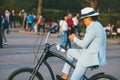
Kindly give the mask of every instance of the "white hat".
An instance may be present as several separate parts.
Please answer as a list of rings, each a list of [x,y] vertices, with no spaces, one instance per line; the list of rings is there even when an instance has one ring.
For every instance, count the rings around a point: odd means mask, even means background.
[[[100,14],[97,12],[96,13],[94,9],[90,7],[87,7],[81,10],[81,16],[80,20],[87,17],[92,16],[96,16]]]

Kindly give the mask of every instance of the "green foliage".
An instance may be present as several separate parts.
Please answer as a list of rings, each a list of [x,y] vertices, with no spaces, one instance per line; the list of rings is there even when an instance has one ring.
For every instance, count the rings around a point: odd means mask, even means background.
[[[62,11],[61,10],[53,9],[44,9],[43,11],[43,15],[46,19],[46,21],[54,21],[52,20],[57,21],[60,19],[61,19],[61,15]]]
[[[114,13],[110,14],[107,14],[103,13],[105,14],[100,14],[99,19],[101,23],[105,26],[109,23],[114,24],[116,24],[117,21],[120,20],[120,15],[118,13],[114,14],[116,13],[112,14]]]
[[[13,9],[18,12],[19,11],[22,9],[25,9],[26,11],[30,11],[35,8],[38,8],[35,6],[37,2],[37,0],[0,0],[0,5],[3,5],[1,6],[0,7],[2,9],[9,9],[9,10]]]
[[[87,0],[43,0],[43,9],[57,9],[66,11],[69,10],[73,12],[80,12],[80,11],[83,7],[90,6],[86,1]],[[37,9],[38,5],[38,0],[0,0],[0,8],[5,9],[14,9],[18,11],[24,8],[25,10],[30,11],[34,9]],[[120,0],[97,0],[98,2],[97,6],[100,12],[103,12],[108,13],[106,12],[113,13],[120,13],[120,7],[119,9]]]
[[[69,10],[70,11],[79,12],[81,8],[80,0],[44,0],[43,3],[43,8],[47,9],[45,8],[53,9],[57,9],[66,11]]]
[[[61,17],[62,12],[64,12],[68,10],[72,11],[73,12],[80,12],[81,8],[88,6],[90,5],[84,0],[43,0],[43,6],[42,4],[43,10],[43,14],[46,19],[46,21],[58,20],[62,18]],[[98,6],[97,6],[99,10],[99,12],[103,14],[100,14],[99,18],[99,19],[105,27],[108,23],[110,23],[115,24],[117,20],[120,20],[120,7],[119,9],[120,0],[98,0]],[[38,0],[0,0],[0,8],[5,9],[11,9],[9,10],[14,9],[18,14],[21,9],[25,9],[26,12],[30,12],[37,13]],[[115,14],[116,13],[118,14]]]

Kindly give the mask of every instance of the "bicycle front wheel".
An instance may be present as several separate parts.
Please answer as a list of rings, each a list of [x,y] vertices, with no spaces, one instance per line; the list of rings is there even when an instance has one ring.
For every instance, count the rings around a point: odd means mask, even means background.
[[[8,80],[29,80],[30,76],[32,75],[33,69],[31,68],[23,68],[19,69],[15,71],[12,73],[11,74],[8,78]],[[34,79],[32,80],[43,80],[43,77],[42,76],[38,71],[35,75]]]
[[[118,80],[116,78],[110,75],[104,74],[100,75],[98,75],[91,78],[90,80]]]

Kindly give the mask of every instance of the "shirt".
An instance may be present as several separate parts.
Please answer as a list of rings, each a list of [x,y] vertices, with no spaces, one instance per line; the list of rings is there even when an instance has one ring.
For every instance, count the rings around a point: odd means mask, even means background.
[[[68,27],[73,27],[74,24],[72,19],[68,19],[66,20],[68,24]]]
[[[33,16],[30,14],[27,19],[28,24],[29,23],[33,23]]]
[[[62,30],[65,30],[63,31],[68,30],[68,25],[66,21],[65,20],[61,20],[60,23],[61,28],[62,26]]]
[[[77,26],[79,22],[77,18],[75,17],[73,18],[72,18],[74,25]]]

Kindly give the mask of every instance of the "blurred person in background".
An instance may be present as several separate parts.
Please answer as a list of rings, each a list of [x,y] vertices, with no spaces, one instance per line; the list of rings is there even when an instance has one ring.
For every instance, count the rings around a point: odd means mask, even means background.
[[[0,8],[0,48],[3,48],[3,44],[2,35],[2,23],[3,19],[2,16],[2,12]]]
[[[32,14],[33,18],[32,27],[32,31],[35,32],[34,27],[37,20],[36,16],[33,12]]]
[[[77,12],[73,18],[72,18],[74,25],[74,33],[77,33],[80,39],[80,29],[79,22],[78,17],[79,19],[79,14]]]
[[[72,19],[72,14],[70,13],[68,13],[67,17],[68,17],[66,21],[68,25],[67,40],[67,42],[65,46],[67,49],[68,44],[70,49],[71,47],[71,42],[68,37],[70,34],[74,33],[74,23]]]
[[[38,20],[38,24],[39,22],[37,30],[38,29],[37,31],[39,35],[40,32],[41,27],[42,29],[44,34],[45,30],[45,18],[41,15]]]
[[[65,47],[65,46],[67,42],[67,37],[68,25],[66,21],[67,19],[67,15],[63,15],[62,21],[61,19],[59,25],[60,25],[59,32],[60,37],[61,41],[61,45]]]
[[[3,23],[2,34],[4,46],[5,45],[9,44],[7,42],[6,35],[5,34],[7,33],[5,33],[9,26],[9,23],[5,14],[3,14],[3,20],[2,25]]]
[[[15,16],[15,12],[16,11],[12,10],[9,16],[10,22],[10,26],[12,29],[12,33],[14,29],[16,27],[15,18],[16,14]]]
[[[27,19],[28,27],[31,33],[32,30],[33,32],[33,30],[32,26],[34,18],[32,14],[33,13],[29,13]]]
[[[7,30],[7,34],[11,33],[10,32],[10,14],[11,14],[8,9],[6,10],[5,11],[6,20],[8,21],[9,25],[8,29]]]
[[[23,23],[24,27],[24,31],[28,30],[26,29],[27,25],[27,18],[28,16],[26,11],[24,14]]]
[[[19,13],[19,19],[20,27],[23,28],[23,24],[24,14],[25,10],[23,8]]]

